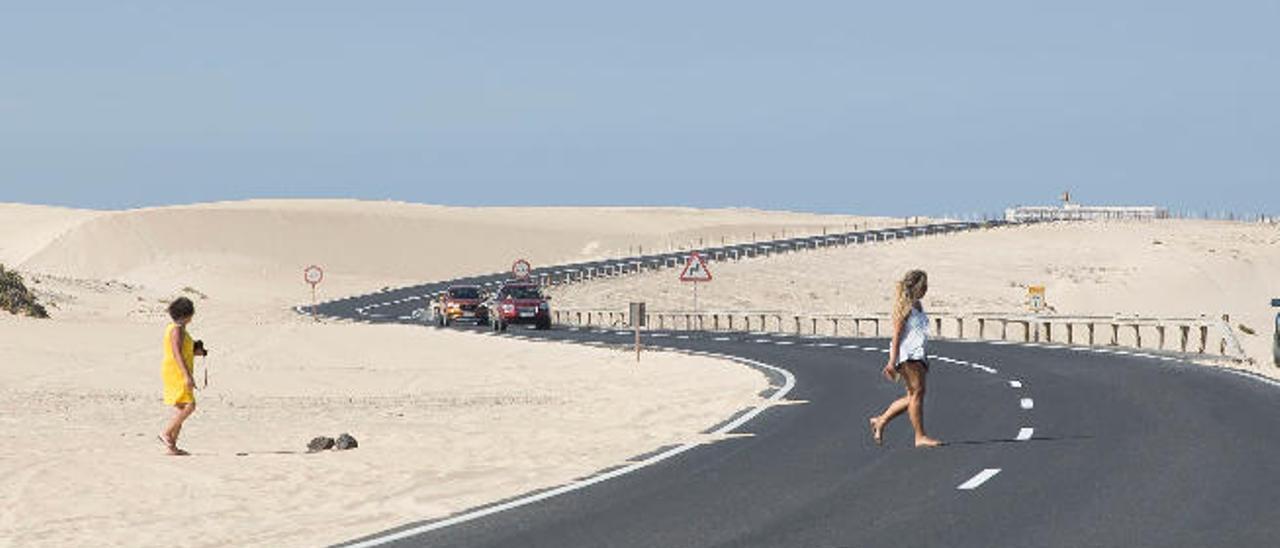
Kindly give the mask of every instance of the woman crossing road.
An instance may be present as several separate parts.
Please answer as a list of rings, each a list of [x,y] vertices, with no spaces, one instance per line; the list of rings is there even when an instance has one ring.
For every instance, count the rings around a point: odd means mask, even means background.
[[[927,274],[920,270],[911,270],[896,285],[895,305],[892,316],[893,335],[889,350],[889,360],[881,372],[889,380],[903,379],[906,390],[905,395],[892,402],[881,415],[869,418],[872,437],[877,445],[882,444],[884,428],[892,419],[906,411],[915,433],[915,447],[934,447],[943,443],[926,435],[923,413],[928,367],[925,349],[928,333],[928,318],[920,301],[928,291]]]

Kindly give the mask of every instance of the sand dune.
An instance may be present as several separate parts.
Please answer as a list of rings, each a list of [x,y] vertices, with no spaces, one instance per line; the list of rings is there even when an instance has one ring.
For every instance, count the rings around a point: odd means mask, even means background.
[[[0,539],[18,546],[167,545],[178,530],[185,545],[307,546],[331,543],[571,480],[669,443],[698,438],[696,433],[754,402],[767,381],[756,372],[724,361],[651,353],[638,368],[629,354],[603,349],[528,343],[412,327],[311,323],[290,310],[311,297],[300,271],[313,262],[327,268],[320,297],[339,297],[397,285],[507,269],[516,256],[541,264],[692,245],[699,239],[736,239],[894,220],[735,210],[664,208],[457,208],[382,202],[330,201],[252,201],[120,211],[92,211],[0,204],[0,260],[21,270],[54,317],[46,322],[0,314],[0,478]],[[196,300],[197,316],[191,332],[210,343],[212,387],[198,394],[200,409],[184,431],[184,444],[198,456],[186,460],[164,457],[153,437],[165,420],[158,373],[165,304],[180,293]],[[355,434],[363,445],[351,453],[296,455],[313,435]]]
[[[825,227],[834,230],[848,225],[889,224],[898,220],[745,210],[699,210],[683,208],[457,208],[389,202],[330,201],[248,201],[110,212],[63,211],[67,217],[59,218],[55,210],[30,206],[5,206],[5,216],[45,219],[49,228],[15,236],[8,262],[26,271],[94,279],[117,279],[174,291],[190,284],[206,292],[234,291],[238,298],[276,305],[305,299],[299,271],[308,264],[321,264],[326,270],[325,294],[336,297],[389,285],[416,283],[462,275],[505,271],[515,258],[525,257],[538,265],[625,254],[636,251],[688,247],[700,242],[749,240],[754,232],[760,239],[783,233],[819,233]],[[248,276],[254,283],[241,283]]]
[[[1143,223],[1070,223],[993,230],[836,249],[713,265],[714,281],[699,287],[699,301],[705,309],[803,311],[817,313],[876,313],[889,311],[892,283],[911,267],[929,271],[931,289],[925,303],[930,309],[955,312],[1026,312],[1026,286],[1045,285],[1048,301],[1059,314],[1101,315],[1128,314],[1179,316],[1231,314],[1233,324],[1249,326],[1256,334],[1239,333],[1248,352],[1259,364],[1254,369],[1274,375],[1270,346],[1274,311],[1268,303],[1280,293],[1280,225],[1173,220]],[[669,271],[557,289],[555,302],[562,307],[625,307],[630,300],[646,300],[651,309],[690,309],[692,292]]]

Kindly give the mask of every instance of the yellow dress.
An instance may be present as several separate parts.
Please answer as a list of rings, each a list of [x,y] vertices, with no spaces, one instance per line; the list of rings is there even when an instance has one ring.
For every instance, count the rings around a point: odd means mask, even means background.
[[[164,338],[164,357],[162,365],[162,376],[164,384],[164,400],[167,406],[181,403],[194,403],[194,395],[191,389],[187,386],[186,377],[180,368],[192,367],[194,363],[194,339],[175,323],[168,325]],[[181,348],[182,358],[181,363],[173,356],[172,347],[172,337],[181,332],[183,336]],[[194,379],[194,373],[188,368],[188,373],[192,374]]]

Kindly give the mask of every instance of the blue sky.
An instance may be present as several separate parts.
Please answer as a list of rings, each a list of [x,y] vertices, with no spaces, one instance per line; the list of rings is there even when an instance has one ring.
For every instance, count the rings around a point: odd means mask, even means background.
[[[465,205],[584,204],[732,206],[901,215],[997,211],[1011,204],[1049,202],[1064,189],[1089,203],[1154,203],[1178,209],[1280,213],[1280,2],[1229,2],[631,2],[33,2],[0,4],[0,200],[109,208],[257,197],[351,197]]]

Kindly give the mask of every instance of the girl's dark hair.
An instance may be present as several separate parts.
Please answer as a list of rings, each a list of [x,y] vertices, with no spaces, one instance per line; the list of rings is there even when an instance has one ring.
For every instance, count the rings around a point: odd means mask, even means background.
[[[193,316],[195,311],[193,302],[188,297],[179,297],[172,302],[168,307],[168,313],[174,321]]]

